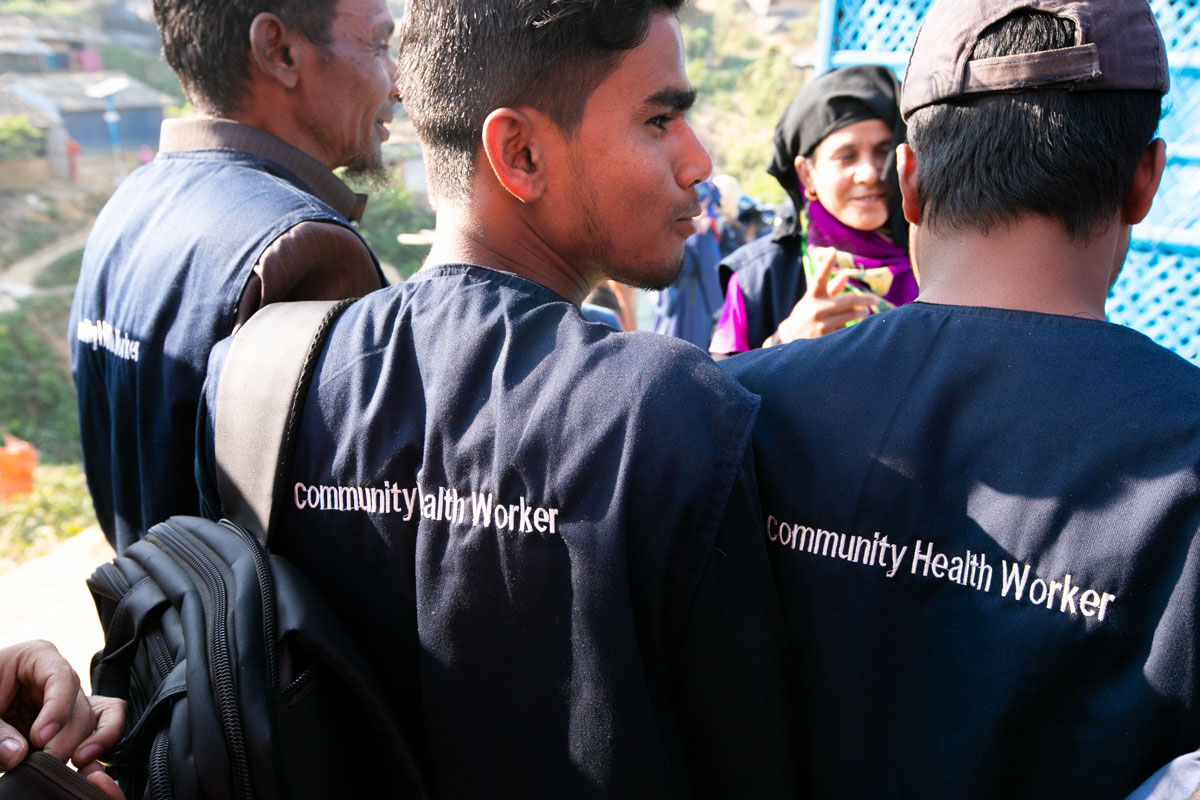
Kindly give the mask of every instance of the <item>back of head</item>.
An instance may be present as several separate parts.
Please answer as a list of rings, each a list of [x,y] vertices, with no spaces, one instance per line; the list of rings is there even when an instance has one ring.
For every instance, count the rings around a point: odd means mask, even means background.
[[[227,117],[237,109],[244,96],[248,74],[251,23],[259,13],[275,13],[285,24],[299,29],[310,41],[323,46],[329,44],[329,28],[336,14],[337,0],[154,0],[153,7],[162,38],[165,59],[177,74],[193,105],[206,112]]]
[[[621,54],[638,46],[647,34],[652,12],[675,12],[684,0],[409,0],[400,29],[399,85],[401,98],[423,144],[431,191],[441,198],[459,202],[468,198],[484,121],[492,110],[505,107],[532,107],[549,116],[564,133],[570,134],[580,123],[587,99],[615,66]]]
[[[1153,137],[1161,115],[1161,99],[1166,90],[1165,48],[1146,0],[984,0],[966,11],[949,0],[941,0],[931,10],[914,49],[902,96],[902,109],[908,119],[908,138],[918,161],[918,192],[922,224],[933,229],[988,231],[992,227],[1030,214],[1059,219],[1071,237],[1083,240],[1110,224],[1130,189],[1137,164]],[[1137,61],[1120,54],[1121,47],[1140,53]],[[1107,25],[1093,25],[1096,15],[1106,15]]]

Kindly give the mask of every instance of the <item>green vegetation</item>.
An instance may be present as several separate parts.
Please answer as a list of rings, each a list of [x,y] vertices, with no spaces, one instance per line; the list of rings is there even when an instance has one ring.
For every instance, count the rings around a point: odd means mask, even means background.
[[[96,523],[83,472],[79,464],[37,467],[34,474],[34,490],[31,494],[17,496],[0,505],[0,570],[26,559],[43,554],[56,542],[74,535]]]
[[[82,10],[68,0],[0,0],[0,14],[9,15],[21,15],[35,18],[50,19],[77,18],[84,16]]]
[[[164,107],[164,117],[173,119],[189,117],[194,114],[194,109],[190,101],[185,101],[180,104],[169,104]]]
[[[102,45],[98,48],[105,68],[124,72],[153,88],[174,98],[177,105],[182,106],[187,102],[177,77],[161,56],[154,56],[138,51],[114,46]]]
[[[0,432],[9,433],[33,444],[41,452],[41,462],[49,464],[61,464],[79,461],[79,439],[75,395],[68,369],[65,345],[71,298],[60,296],[45,296],[23,301],[17,311],[0,314],[0,373],[4,378],[0,383]]]
[[[44,268],[35,278],[33,283],[36,288],[50,288],[74,286],[77,282],[80,271],[83,251],[79,249],[60,257]]]
[[[737,176],[744,193],[767,202],[781,202],[785,195],[776,181],[764,172],[773,152],[772,136],[775,125],[786,106],[803,85],[804,74],[790,63],[797,50],[816,39],[816,10],[790,23],[785,30],[765,37],[758,33],[753,13],[739,0],[712,0],[699,6],[688,6],[681,18],[686,51],[688,76],[701,96],[692,117],[713,157],[715,170]]]
[[[21,219],[19,228],[15,231],[15,235],[7,246],[0,249],[0,270],[24,257],[54,242],[63,234],[62,225],[48,215],[32,215]]]
[[[21,115],[0,118],[0,160],[21,160],[35,157],[43,153],[44,133],[35,127],[26,115]]]
[[[355,191],[370,193],[370,199],[360,226],[360,232],[380,260],[395,266],[403,278],[407,278],[418,270],[429,251],[429,247],[399,244],[396,237],[402,233],[414,233],[434,227],[434,214],[420,208],[413,203],[404,184],[398,176],[393,176],[392,182],[385,186],[355,185]]]
[[[65,344],[70,301],[68,297],[50,296],[23,301],[16,311],[0,314],[0,405],[0,433],[12,434],[31,443],[39,452],[39,466],[34,473],[34,492],[0,503],[0,570],[45,552],[56,542],[71,536],[96,523],[79,458],[79,439],[74,391],[68,371]],[[69,264],[72,255],[59,260]]]

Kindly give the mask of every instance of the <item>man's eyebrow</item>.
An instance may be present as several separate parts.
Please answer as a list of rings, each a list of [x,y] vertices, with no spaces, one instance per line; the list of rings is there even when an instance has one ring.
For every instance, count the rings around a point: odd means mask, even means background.
[[[695,89],[688,90],[666,89],[658,92],[650,96],[644,103],[648,106],[661,107],[665,106],[672,112],[686,112],[694,105],[697,99],[697,93]]]

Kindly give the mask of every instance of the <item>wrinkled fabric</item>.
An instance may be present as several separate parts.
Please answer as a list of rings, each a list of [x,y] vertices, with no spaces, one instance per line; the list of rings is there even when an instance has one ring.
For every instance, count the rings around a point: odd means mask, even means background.
[[[584,320],[577,308],[544,287],[513,275],[469,265],[426,267],[403,284],[371,295],[345,310],[332,329],[304,405],[284,505],[276,510],[272,546],[310,577],[387,683],[395,711],[419,751],[436,796],[460,798],[791,797],[791,711],[783,683],[781,621],[762,538],[749,455],[749,433],[757,402],[692,345],[648,332],[619,332]],[[206,397],[213,399],[223,347],[215,350]]]
[[[254,271],[274,241],[303,228],[305,239],[320,238],[333,228],[345,234],[335,247],[297,246],[291,251],[321,254],[316,260],[288,271],[298,282],[288,299],[333,299],[343,297],[345,287],[377,288],[387,284],[374,256],[348,220],[288,166],[255,153],[224,147],[178,151],[166,145],[155,159],[126,177],[100,213],[85,246],[68,334],[79,415],[84,470],[97,517],[109,542],[120,552],[169,515],[200,513],[193,469],[197,406],[212,345],[233,331],[244,299],[243,313],[257,308],[259,300],[243,296],[249,282],[263,288]],[[348,202],[356,196],[319,163],[266,133],[232,122],[211,121],[197,125],[164,124],[164,142],[187,131],[213,145],[233,139],[273,143],[273,151],[313,178],[322,178]],[[325,256],[339,246],[343,256],[331,261]]]
[[[805,739],[798,796],[826,798],[1088,798],[1120,800],[1163,765],[1200,742],[1200,652],[1195,645],[1200,606],[1200,369],[1128,328],[1086,318],[915,302],[828,336],[730,358],[719,365],[763,398],[753,442],[768,544],[796,661],[792,675]]]

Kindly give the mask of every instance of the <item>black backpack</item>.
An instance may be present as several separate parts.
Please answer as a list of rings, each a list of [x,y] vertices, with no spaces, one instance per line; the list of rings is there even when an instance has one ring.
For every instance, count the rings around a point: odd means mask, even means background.
[[[386,695],[360,652],[304,576],[250,531],[270,531],[271,502],[293,448],[293,432],[326,331],[346,303],[288,303],[262,308],[233,339],[219,388],[216,418],[218,485],[226,515],[239,522],[178,516],[160,523],[111,562],[98,568],[88,581],[105,633],[105,646],[92,660],[93,692],[127,699],[130,729],[107,760],[128,798],[257,800],[380,796],[417,799],[428,796],[410,749],[395,720],[387,712]]]

